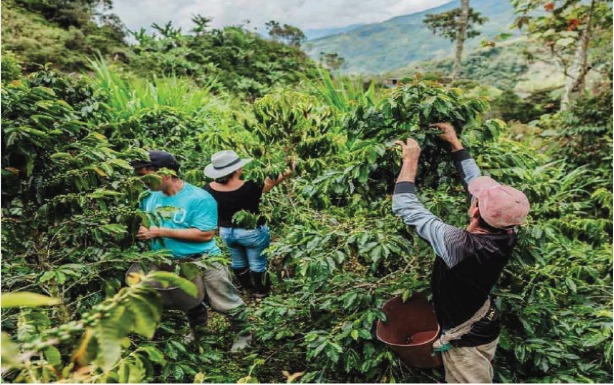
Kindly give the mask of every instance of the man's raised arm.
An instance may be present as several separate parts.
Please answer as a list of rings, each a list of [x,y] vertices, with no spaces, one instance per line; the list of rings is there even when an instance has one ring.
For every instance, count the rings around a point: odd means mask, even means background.
[[[481,173],[474,159],[472,159],[468,151],[466,150],[457,136],[454,127],[449,123],[435,123],[430,125],[430,127],[435,127],[443,131],[439,136],[440,139],[450,144],[453,160],[458,172],[461,176],[467,194],[469,194],[467,187],[471,180],[481,175]]]
[[[417,142],[410,138],[407,142],[397,141],[396,143],[402,147],[402,167],[399,174],[392,199],[392,205],[393,213],[401,218],[405,224],[414,227],[418,235],[429,243],[437,255],[441,257],[450,269],[462,260],[463,255],[455,245],[464,244],[465,232],[445,223],[422,205],[416,196],[415,185],[415,180],[420,153],[420,148]]]

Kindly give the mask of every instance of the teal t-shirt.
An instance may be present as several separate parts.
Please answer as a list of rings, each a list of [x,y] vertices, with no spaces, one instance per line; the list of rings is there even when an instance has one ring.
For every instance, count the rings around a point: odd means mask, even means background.
[[[164,227],[175,229],[183,229],[196,228],[203,231],[217,230],[218,221],[217,203],[209,193],[202,189],[185,182],[183,188],[176,194],[172,196],[167,196],[161,192],[154,191],[142,200],[140,206],[143,211],[150,213],[158,213],[161,224],[152,223],[153,226]],[[162,243],[159,238],[151,241],[152,250],[160,250],[165,249],[171,251],[174,257],[179,258],[191,257],[197,254],[206,253],[210,255],[219,255],[221,252],[214,239],[206,242],[188,242],[164,237]]]

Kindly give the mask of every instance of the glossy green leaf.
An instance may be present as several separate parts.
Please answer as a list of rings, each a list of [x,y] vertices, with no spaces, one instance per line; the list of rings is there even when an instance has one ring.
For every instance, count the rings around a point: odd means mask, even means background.
[[[14,292],[12,293],[3,293],[0,298],[1,298],[1,305],[3,308],[14,307],[27,307],[50,306],[56,305],[62,303],[60,299],[47,296],[35,293],[29,292]]]

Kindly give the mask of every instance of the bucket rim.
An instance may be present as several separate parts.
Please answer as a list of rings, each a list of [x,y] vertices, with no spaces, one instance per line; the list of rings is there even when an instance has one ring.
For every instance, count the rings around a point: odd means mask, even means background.
[[[390,346],[405,347],[416,347],[434,343],[437,339],[440,333],[441,329],[441,328],[438,323],[436,332],[433,338],[418,344],[401,344],[393,343],[383,340],[380,336],[378,325],[383,325],[386,323],[378,319],[377,323],[376,328],[376,338],[383,343]]]
[[[437,327],[435,336],[431,339],[417,344],[399,344],[388,342],[384,340],[380,337],[380,326],[387,323],[378,318],[376,326],[376,338],[383,343],[390,346],[405,347],[417,347],[426,345],[431,344],[436,341],[439,336],[441,331],[441,327],[437,321],[436,323]],[[415,292],[408,300],[413,298],[417,300],[423,300],[427,303],[425,294],[422,290],[421,292]],[[391,298],[384,303],[383,307],[385,307],[389,304],[396,300],[400,300],[404,303],[401,296],[398,295]]]

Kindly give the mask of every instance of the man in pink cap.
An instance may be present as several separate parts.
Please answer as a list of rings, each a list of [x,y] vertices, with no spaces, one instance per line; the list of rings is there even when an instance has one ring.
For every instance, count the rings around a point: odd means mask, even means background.
[[[408,225],[414,226],[417,233],[432,246],[436,254],[432,275],[431,286],[436,315],[442,330],[440,337],[432,347],[442,352],[446,383],[491,383],[493,379],[492,359],[498,342],[500,329],[498,314],[490,295],[517,242],[516,226],[523,223],[529,211],[529,202],[523,193],[509,186],[501,185],[489,177],[482,176],[478,167],[458,138],[454,129],[449,123],[437,123],[432,125],[442,130],[440,138],[450,144],[453,158],[471,200],[469,211],[469,224],[465,230],[446,224],[423,206],[418,200],[414,184],[420,152],[419,144],[413,139],[396,143],[402,146],[403,163],[395,188],[393,199],[393,212]]]

